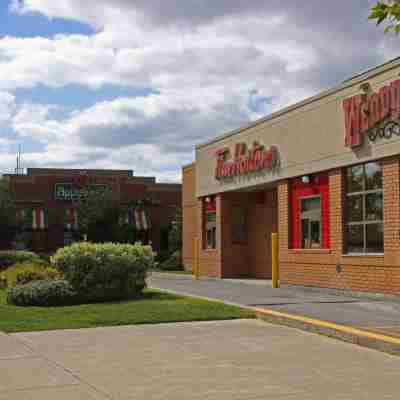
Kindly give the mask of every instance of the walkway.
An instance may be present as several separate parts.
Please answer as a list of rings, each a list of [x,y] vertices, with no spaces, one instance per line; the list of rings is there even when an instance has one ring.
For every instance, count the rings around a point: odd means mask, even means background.
[[[397,400],[400,392],[399,368],[400,358],[285,327],[267,324],[257,320],[170,324],[27,333],[8,335],[0,334],[0,400],[215,400],[318,400],[322,399],[337,400],[359,399],[368,400]]]

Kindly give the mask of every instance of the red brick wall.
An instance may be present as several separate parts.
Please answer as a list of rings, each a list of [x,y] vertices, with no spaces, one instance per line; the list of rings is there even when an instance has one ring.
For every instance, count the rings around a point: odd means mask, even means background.
[[[289,185],[287,181],[279,183],[279,222],[280,244],[280,275],[282,283],[332,288],[349,289],[356,291],[361,291],[394,294],[400,294],[400,254],[399,250],[400,206],[399,186],[400,182],[399,158],[392,158],[382,161],[383,170],[384,210],[385,227],[384,240],[385,252],[384,256],[353,256],[345,254],[344,225],[344,201],[345,191],[342,170],[334,170],[329,172],[330,206],[331,250],[295,250],[289,248],[289,208],[287,199],[289,198]]]
[[[271,233],[277,230],[277,199],[275,190],[269,191],[246,193],[227,193],[216,196],[217,211],[217,249],[205,249],[203,231],[203,221],[202,203],[200,199],[195,201],[195,190],[194,186],[195,174],[194,166],[184,168],[183,175],[184,244],[183,246],[184,262],[187,269],[192,269],[194,257],[194,238],[199,237],[199,261],[200,275],[227,278],[253,277],[260,278],[269,278],[271,274],[271,245],[270,241]],[[248,218],[248,236],[246,241],[242,243],[234,243],[232,239],[232,208],[238,206],[245,208]]]
[[[197,200],[195,194],[195,166],[193,163],[192,165],[185,167],[182,174],[183,178],[182,203],[183,219],[183,253],[182,253],[184,268],[188,271],[193,271],[194,261],[194,242],[195,238],[198,234],[197,229],[198,216],[197,215]]]
[[[248,215],[250,204],[250,197],[248,193],[228,193],[221,196],[221,219],[222,255],[222,277],[227,278],[236,278],[249,276],[250,265],[249,242],[248,237],[247,240],[241,243],[233,243],[232,220],[232,211],[233,207],[238,206],[243,207]]]
[[[19,208],[47,208],[49,213],[49,228],[46,232],[34,232],[34,246],[33,250],[51,252],[64,245],[64,221],[65,209],[74,207],[71,201],[56,201],[54,197],[55,183],[71,183],[75,182],[78,171],[57,170],[53,176],[52,170],[42,169],[44,170],[34,170],[30,176],[21,176],[9,175],[10,189],[15,193]],[[148,179],[148,182],[139,176],[137,182],[135,177],[130,176],[129,171],[99,171],[91,170],[90,179],[92,183],[106,184],[110,186],[117,199],[123,204],[149,198],[156,204],[150,207],[152,226],[149,237],[156,251],[160,250],[160,231],[168,226],[177,207],[182,207],[181,185],[169,184],[156,184],[153,179]]]
[[[400,165],[398,157],[380,161],[383,168],[384,212],[385,225],[384,230],[384,256],[356,256],[346,255],[344,232],[344,217],[345,194],[343,170],[337,169],[328,172],[329,184],[329,193],[330,249],[312,249],[304,250],[291,248],[291,227],[290,182],[286,180],[279,182],[276,191],[265,192],[265,201],[260,200],[260,192],[248,193],[228,193],[217,196],[217,250],[204,250],[202,240],[202,216],[200,199],[195,201],[194,182],[194,172],[184,177],[184,192],[189,200],[184,216],[187,236],[184,240],[184,254],[190,255],[193,249],[191,245],[195,231],[200,240],[200,273],[205,276],[224,277],[232,277],[249,276],[270,278],[270,234],[274,231],[279,230],[280,279],[282,283],[370,292],[393,294],[400,294]],[[248,208],[248,244],[231,244],[231,209],[234,204],[239,204]],[[277,194],[277,208],[272,200]]]
[[[249,219],[249,240],[250,246],[249,250],[250,256],[250,277],[269,279],[272,275],[271,252],[271,234],[278,231],[277,210],[277,190],[273,190],[258,192],[251,203]]]
[[[222,220],[221,196],[216,196],[217,232],[217,249],[206,249],[205,246],[203,232],[203,211],[202,200],[196,198],[195,189],[195,185],[196,169],[194,164],[183,168],[183,189],[182,193],[183,215],[183,262],[186,270],[193,270],[195,259],[195,240],[198,239],[198,245],[199,271],[201,276],[222,277],[221,248],[222,238],[220,225]]]
[[[216,222],[217,228],[216,249],[206,249],[203,232],[203,218],[204,216],[202,204],[202,200],[197,200],[197,206],[196,210],[197,218],[197,238],[199,238],[199,270],[201,276],[218,277],[223,277],[222,270],[222,250],[223,236],[221,227],[223,223],[224,205],[221,195],[216,195]]]

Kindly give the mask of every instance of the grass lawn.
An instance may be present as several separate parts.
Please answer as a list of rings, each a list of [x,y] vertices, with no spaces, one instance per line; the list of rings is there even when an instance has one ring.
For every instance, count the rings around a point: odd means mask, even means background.
[[[236,307],[220,303],[174,295],[154,290],[146,290],[142,299],[122,302],[82,305],[77,306],[55,307],[44,308],[40,307],[18,307],[6,304],[6,294],[4,290],[0,290],[0,331],[7,332],[37,331],[42,330],[69,329],[138,324],[147,324],[173,322],[219,320],[223,320],[254,317],[254,313]]]

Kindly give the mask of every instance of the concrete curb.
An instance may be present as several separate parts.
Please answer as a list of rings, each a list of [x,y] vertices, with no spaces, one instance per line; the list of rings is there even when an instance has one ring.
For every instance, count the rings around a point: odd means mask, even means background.
[[[269,323],[286,326],[308,332],[326,336],[349,343],[376,350],[395,355],[400,355],[400,338],[397,338],[352,327],[335,323],[287,313],[279,312],[274,310],[247,306],[240,304],[203,296],[194,295],[186,292],[181,292],[155,287],[151,287],[154,289],[178,295],[207,300],[222,303],[239,307],[243,309],[253,311],[258,319]]]
[[[255,312],[258,318],[262,320],[270,323],[282,325],[294,328],[313,333],[315,333],[333,338],[346,342],[373,349],[396,355],[400,355],[400,339],[385,335],[371,332],[352,327],[321,320],[279,312],[273,310],[267,309],[252,308]]]

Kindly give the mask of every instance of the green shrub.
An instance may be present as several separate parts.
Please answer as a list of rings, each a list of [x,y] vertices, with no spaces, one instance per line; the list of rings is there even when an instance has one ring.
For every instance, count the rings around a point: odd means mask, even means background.
[[[139,243],[134,245],[128,244],[116,244],[112,243],[96,244],[85,242],[80,242],[58,250],[51,260],[53,265],[64,274],[65,279],[70,283],[72,289],[79,294],[84,294],[87,301],[95,301],[118,300],[140,294],[146,285],[147,271],[154,266],[154,254],[150,246],[144,246]]]
[[[28,283],[32,281],[45,280],[54,280],[62,278],[62,274],[56,269],[51,267],[44,262],[37,263],[25,262],[26,263],[16,264],[9,268],[4,272],[0,275],[4,278],[1,280],[5,281],[5,286],[9,288],[13,287],[17,285],[24,284]]]
[[[179,253],[174,253],[170,258],[163,262],[159,264],[158,265],[158,269],[162,271],[183,271],[184,269],[183,264],[182,266],[181,258]]]
[[[78,294],[72,290],[70,284],[64,280],[56,280],[52,281],[40,281],[32,282],[12,288],[7,290],[7,303],[19,306],[57,306],[78,304],[80,301]]]
[[[32,252],[26,251],[16,251],[10,250],[8,251],[0,251],[0,271],[6,269],[15,264],[27,262],[38,263],[43,262],[38,255]]]

